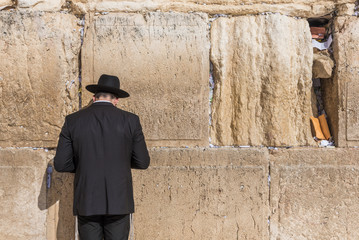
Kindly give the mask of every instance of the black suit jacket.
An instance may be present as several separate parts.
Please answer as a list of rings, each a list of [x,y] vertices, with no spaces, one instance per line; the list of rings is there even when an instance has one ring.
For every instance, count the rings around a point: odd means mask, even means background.
[[[75,172],[74,187],[74,202],[73,209],[74,215],[81,215],[85,216],[110,214],[115,215],[134,213],[134,205],[131,168],[144,169],[148,168],[150,159],[138,116],[134,114],[121,110],[107,102],[95,102],[89,107],[67,116],[61,132],[54,161],[55,169],[60,172]]]

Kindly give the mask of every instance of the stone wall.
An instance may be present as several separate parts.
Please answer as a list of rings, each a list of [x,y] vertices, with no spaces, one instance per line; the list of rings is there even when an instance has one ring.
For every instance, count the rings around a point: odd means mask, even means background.
[[[359,34],[358,2],[351,0],[320,1],[286,0],[237,1],[231,0],[122,1],[90,0],[0,0],[0,91],[1,95],[0,108],[0,201],[0,239],[77,239],[75,219],[72,215],[72,174],[52,173],[51,187],[47,188],[47,166],[51,166],[60,130],[66,115],[86,106],[92,97],[85,89],[85,85],[95,83],[102,73],[118,75],[121,80],[121,86],[131,94],[131,98],[120,101],[119,107],[134,112],[140,116],[151,157],[151,167],[145,171],[133,171],[136,212],[134,216],[134,239],[255,239],[272,240],[301,239],[359,239],[359,233],[355,224],[358,220],[359,104],[359,60],[358,56]],[[316,114],[312,83],[313,50],[308,19],[329,14],[332,21],[333,52],[329,54],[334,62],[333,76],[322,81],[323,100],[330,128],[337,148],[319,148],[312,135],[309,117]]]

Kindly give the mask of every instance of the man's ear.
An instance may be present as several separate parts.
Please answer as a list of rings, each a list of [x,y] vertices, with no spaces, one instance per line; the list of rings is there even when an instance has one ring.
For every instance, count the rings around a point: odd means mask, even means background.
[[[92,98],[93,100],[94,103],[96,99],[94,94]]]

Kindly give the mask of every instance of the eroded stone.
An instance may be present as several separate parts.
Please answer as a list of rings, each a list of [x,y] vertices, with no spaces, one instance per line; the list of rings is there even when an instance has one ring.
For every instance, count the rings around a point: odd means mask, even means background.
[[[313,55],[313,69],[312,67],[313,74],[313,78],[330,78],[332,75],[332,71],[334,66],[334,62],[329,56],[322,54],[318,53]]]
[[[17,0],[17,7],[20,9],[32,10],[37,11],[59,11],[66,1],[64,0]]]
[[[77,18],[68,14],[56,13],[42,13],[0,12],[0,59],[7,59],[0,66],[0,91],[2,98],[0,105],[0,146],[4,147],[11,146],[54,147],[56,143],[65,115],[78,109],[78,99],[77,95],[78,83],[78,55],[80,48],[80,33],[77,24]]]
[[[309,17],[321,16],[329,14],[336,10],[336,6],[339,4],[353,4],[355,0],[329,0],[317,2],[313,0],[309,1],[301,0],[245,0],[240,1],[230,0],[182,0],[172,1],[168,0],[134,1],[113,0],[109,1],[97,0],[73,0],[75,9],[80,5],[88,11],[108,12],[109,11],[117,12],[124,11],[128,12],[149,11],[157,11],[157,10],[166,12],[170,11],[183,12],[205,12],[211,14],[225,14],[240,15],[255,14],[267,12],[271,12],[280,13],[284,15],[296,16],[308,18]]]
[[[327,83],[323,86],[324,92],[324,97],[325,109],[328,113],[330,126],[337,145],[341,147],[350,146],[359,146],[359,97],[358,93],[359,89],[359,31],[359,18],[352,16],[350,17],[339,17],[334,20],[334,39],[333,43],[334,57],[336,64],[333,80]]]
[[[309,119],[312,113],[311,94],[312,78],[312,56],[311,36],[308,21],[280,15],[269,15],[265,16],[248,16],[228,18],[219,18],[213,22],[211,32],[211,60],[213,64],[215,84],[213,96],[211,136],[214,144],[221,145],[250,145],[281,146],[310,145],[314,144],[310,130]]]
[[[48,209],[47,222],[47,239],[62,240],[75,239],[76,229],[76,219],[73,215],[73,184],[74,174],[70,173],[59,173],[54,170],[52,175],[51,188],[47,190],[47,194],[46,209]],[[52,166],[52,160],[49,164]]]
[[[29,149],[0,149],[0,218],[2,222],[0,225],[0,238],[13,240],[44,239],[50,240],[55,239],[63,240],[74,239],[75,233],[75,218],[72,211],[73,189],[73,174],[55,172],[54,167],[51,177],[50,188],[47,188],[47,166],[51,166],[55,152],[42,149],[37,150]]]
[[[127,99],[121,99],[119,103],[120,108],[136,113],[140,116],[145,135],[150,145],[163,146],[208,145],[208,101],[209,45],[207,27],[207,16],[202,14],[157,13],[139,14],[122,14],[118,13],[95,17],[90,22],[89,30],[86,34],[83,55],[83,86],[97,82],[100,75],[104,73],[119,76],[122,88],[130,93],[131,97]],[[92,94],[86,91],[82,94],[84,103],[88,102]]]
[[[268,239],[268,185],[267,181],[268,173],[268,154],[266,149],[170,149],[151,149],[151,167],[145,171],[133,171],[134,179],[134,191],[136,210],[134,215],[135,235],[136,239],[254,239]]]
[[[1,10],[7,7],[13,6],[13,4],[12,0],[0,0],[0,10]]]
[[[307,149],[278,150],[272,152],[270,169],[271,173],[270,198],[272,215],[271,213],[270,223],[271,239],[298,239],[302,240],[307,239],[356,239],[359,235],[359,231],[357,227],[359,204],[357,200],[359,196],[359,184],[358,180],[359,168],[359,149],[317,149],[309,148]]]
[[[1,239],[21,240],[30,239],[46,239],[46,215],[47,213],[43,207],[46,203],[46,182],[43,181],[43,174],[46,170],[47,156],[43,150],[0,150],[0,217],[2,224],[0,224]]]
[[[355,8],[355,3],[349,3],[345,4],[342,4],[337,7],[337,12],[338,16],[343,16],[347,15],[348,16],[352,16],[354,14]]]

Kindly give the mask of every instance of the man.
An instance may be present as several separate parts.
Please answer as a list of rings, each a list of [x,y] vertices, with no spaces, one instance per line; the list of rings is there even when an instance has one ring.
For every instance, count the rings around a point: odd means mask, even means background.
[[[87,90],[95,94],[93,98],[93,104],[86,108],[67,116],[61,132],[54,161],[55,169],[60,172],[75,172],[74,187],[74,198],[73,211],[78,217],[78,228],[81,240],[128,240],[130,225],[129,214],[134,212],[134,207],[131,168],[142,169],[148,168],[150,159],[138,116],[115,107],[120,98],[129,97],[129,94],[120,88],[120,81],[116,76],[102,75],[97,84],[85,86]]]

